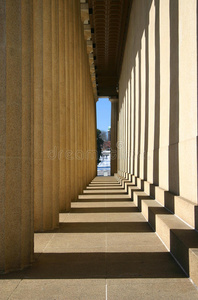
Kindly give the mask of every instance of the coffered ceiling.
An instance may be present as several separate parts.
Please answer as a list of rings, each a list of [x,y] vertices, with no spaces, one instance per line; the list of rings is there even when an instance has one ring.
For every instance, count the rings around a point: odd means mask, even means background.
[[[89,21],[91,29],[91,39],[93,43],[93,57],[95,65],[95,70],[97,94],[99,97],[104,96],[117,97],[117,92],[119,77],[123,55],[127,31],[132,0],[87,0],[89,8]]]

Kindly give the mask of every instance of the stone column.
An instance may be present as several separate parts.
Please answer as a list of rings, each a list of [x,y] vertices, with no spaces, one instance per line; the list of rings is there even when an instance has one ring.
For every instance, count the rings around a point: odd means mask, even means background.
[[[113,177],[114,173],[117,173],[117,133],[118,114],[118,99],[114,98],[112,98],[111,100],[110,98],[111,106],[111,174]]]
[[[90,166],[90,182],[96,175],[96,168],[97,170],[96,161],[96,153],[94,153],[94,150],[96,146],[96,120],[95,115],[96,117],[95,109],[96,111],[96,105],[94,97],[93,97],[90,92],[90,110],[91,122],[92,126],[90,128],[90,132],[91,146],[92,152]],[[91,84],[90,90],[92,90],[92,86]]]
[[[34,0],[33,5],[33,34],[34,56],[33,91],[34,89],[34,223],[35,231],[42,231],[54,229],[58,226],[59,217],[58,214],[58,195],[59,195],[57,178],[59,169],[58,164],[58,157],[59,140],[57,137],[59,133],[58,126],[59,122],[58,115],[58,86],[57,51],[57,36],[55,37],[58,25],[57,15],[58,11],[57,2],[47,1],[42,1]]]
[[[68,53],[69,57],[69,79],[70,87],[69,85],[70,93],[70,144],[70,149],[71,153],[70,160],[71,164],[70,175],[71,195],[71,201],[75,199],[75,184],[74,186],[75,178],[75,162],[74,158],[75,154],[75,113],[74,92],[74,88],[75,90],[74,83],[74,9],[74,5],[73,1],[69,1],[69,8],[68,6],[69,14],[69,29],[68,27],[69,33],[69,37],[68,41],[69,45],[69,49]]]
[[[198,4],[196,0],[189,1],[178,1],[178,44],[178,54],[174,57],[172,54],[171,58],[174,63],[171,70],[172,98],[177,93],[177,97],[171,106],[172,113],[171,120],[173,124],[177,124],[179,128],[174,127],[174,130],[171,134],[171,144],[176,143],[179,138],[179,142],[178,147],[172,145],[172,159],[177,158],[179,162],[177,169],[170,173],[171,179],[178,175],[178,182],[175,182],[174,186],[170,183],[171,190],[178,190],[181,197],[188,199],[194,203],[198,203],[198,188],[197,165],[197,158],[198,148],[197,150],[198,132],[197,126],[198,120],[198,105],[197,100],[198,94],[197,84],[198,80],[197,59],[197,14]],[[179,78],[177,84],[179,88],[174,88],[175,78],[175,73],[179,74]],[[171,18],[173,23],[175,13],[174,10],[174,1],[171,1],[172,10],[172,14]],[[171,33],[171,49],[173,52],[174,46],[174,36],[177,36]],[[175,123],[174,114],[177,114],[178,118],[177,123]],[[174,72],[174,66],[177,71]]]
[[[86,124],[87,120],[83,116],[82,124],[84,125],[82,126],[83,132],[83,151],[84,155],[83,166],[83,188],[85,188],[87,183],[86,173],[87,161],[86,156],[87,158],[87,131]],[[86,66],[83,62],[82,71],[84,78],[82,88],[83,86],[83,89],[82,94],[83,92],[82,99],[82,113],[85,117],[86,111],[86,95],[87,79],[85,75],[86,73]],[[82,47],[82,52],[83,56],[82,58],[85,63],[86,59],[86,52],[85,45],[84,43]],[[83,39],[84,41],[84,38]]]
[[[38,0],[34,0],[33,5],[33,31],[34,63],[34,76],[33,80],[34,98],[34,225],[35,231],[42,230],[43,226],[43,206],[42,202],[43,198],[43,2]]]
[[[135,161],[134,157],[135,149],[135,103],[134,98],[135,100],[135,96],[134,73],[134,69],[132,69],[131,72],[131,106],[131,117],[130,115],[131,121],[131,137],[130,135],[131,141],[131,174],[134,175],[135,173]]]
[[[118,161],[117,159],[118,166],[118,170],[121,171],[122,171],[123,165],[122,146],[123,140],[122,129],[123,131],[122,122],[122,101],[119,100],[118,111],[119,109],[118,122],[118,140],[117,149]]]
[[[127,153],[128,163],[128,173],[132,174],[131,173],[131,97],[130,99],[131,94],[129,93],[131,93],[130,78],[130,73],[128,68],[127,73],[127,78],[129,78],[127,88],[128,88],[127,93],[128,109],[127,113],[128,125],[128,149]]]
[[[59,190],[60,170],[59,159],[58,154],[60,150],[60,119],[59,96],[59,37],[59,0],[54,0],[56,1],[52,1],[52,140],[53,150],[52,171],[53,181],[52,186],[53,208],[53,221],[54,227],[58,227],[59,220],[57,217],[59,213]]]
[[[149,101],[148,114],[148,160],[147,175],[147,179],[150,183],[154,183],[155,185],[154,178],[154,144],[155,122],[155,87],[156,89],[155,82],[155,62],[156,64],[155,57],[155,23],[155,4],[156,3],[152,2],[149,12],[149,16],[148,35],[148,55],[149,65],[148,69],[149,75],[149,88],[148,97]]]
[[[146,146],[147,132],[146,115],[147,111],[146,110],[146,90],[144,80],[145,82],[146,74],[146,46],[145,31],[142,36],[141,43],[141,48],[139,58],[140,61],[139,66],[139,80],[141,100],[140,109],[141,118],[140,123],[140,174],[140,178],[145,179],[146,179],[146,173],[145,175],[146,166],[145,166],[147,161],[146,158]]]
[[[32,1],[14,1],[8,0],[0,2],[0,76],[1,80],[0,85],[0,118],[1,122],[0,139],[0,168],[1,172],[0,181],[0,242],[0,272],[6,272],[23,268],[29,265],[32,259],[33,253],[33,214],[31,186],[31,85],[31,45],[32,11]]]
[[[71,132],[70,115],[70,104],[71,100],[70,95],[70,68],[69,43],[68,44],[69,36],[69,16],[70,12],[69,8],[70,4],[69,5],[70,0],[66,0],[68,1],[64,1],[65,15],[65,68],[65,94],[66,108],[65,113],[66,113],[65,117],[66,127],[65,135],[66,143],[66,149],[65,147],[66,154],[65,159],[66,157],[65,164],[66,170],[65,187],[66,189],[64,209],[65,211],[69,211],[71,206],[71,182],[70,184],[71,176],[71,163],[70,156],[68,156],[68,153],[70,153],[71,148],[71,137],[70,130]]]
[[[88,91],[88,85],[87,68],[87,63],[85,63],[85,80],[86,78],[85,85],[85,93],[84,112],[87,117],[84,119],[85,125],[85,150],[87,154],[87,158],[85,162],[85,174],[86,182],[88,182],[88,155],[89,155],[87,151],[89,148],[88,143],[89,139],[88,132],[88,104],[87,106],[88,101],[88,97],[86,95],[86,91]],[[85,52],[85,56],[86,58],[86,54]]]
[[[60,153],[59,157],[60,167],[60,187],[59,202],[60,212],[65,211],[65,206],[66,186],[66,165],[65,161],[66,137],[66,119],[65,121],[66,116],[65,85],[65,14],[64,5],[65,1],[61,0],[59,0],[59,99],[60,121]]]
[[[81,100],[80,89],[80,51],[81,53],[79,38],[80,33],[79,28],[79,24],[81,24],[81,22],[80,1],[76,0],[73,0],[73,30],[74,46],[73,50],[74,60],[74,114],[73,118],[74,124],[74,135],[75,139],[74,144],[74,158],[75,176],[75,180],[73,181],[74,191],[74,199],[72,200],[76,200],[78,196],[78,194],[80,183],[80,138],[81,132],[79,114],[79,105]]]
[[[43,229],[53,229],[53,216],[52,193],[52,160],[50,156],[49,157],[49,152],[52,148],[52,85],[52,35],[51,12],[51,0],[43,1]]]
[[[139,176],[139,118],[140,120],[139,109],[140,102],[139,93],[139,64],[138,53],[135,58],[135,70],[134,85],[135,91],[134,91],[135,117],[135,156],[135,166],[134,164],[135,170],[135,174],[138,178]]]
[[[78,10],[78,16],[79,20],[77,29],[79,34],[78,35],[78,39],[79,47],[78,45],[79,53],[79,62],[78,75],[79,73],[78,82],[79,87],[78,94],[78,108],[77,113],[78,125],[77,129],[78,133],[78,150],[76,154],[77,155],[78,163],[78,172],[77,170],[78,182],[77,193],[82,195],[83,189],[83,161],[84,157],[83,146],[83,117],[84,119],[83,110],[83,88],[82,90],[84,77],[83,70],[83,44],[85,43],[84,39],[84,35],[83,28],[80,16],[81,16],[80,6],[80,2],[79,1],[77,6]]]
[[[84,116],[84,112],[85,108],[84,104],[85,100],[85,88],[84,69],[84,62],[83,64],[84,58],[84,50],[85,46],[84,41],[84,35],[83,28],[81,28],[81,111],[82,117],[81,122],[82,140],[82,146],[83,159],[81,163],[81,168],[82,168],[81,172],[82,180],[82,189],[84,189],[86,184],[84,173],[85,173],[84,167],[85,165],[86,158],[85,139],[85,131]]]
[[[93,115],[94,119],[93,124],[93,137],[94,139],[93,144],[93,148],[94,146],[96,150],[97,148],[97,140],[96,131],[97,127],[96,118],[96,104],[97,100],[96,102],[94,98],[93,111]],[[95,178],[97,175],[97,155],[95,151],[95,160],[93,164],[92,174],[92,178]]]

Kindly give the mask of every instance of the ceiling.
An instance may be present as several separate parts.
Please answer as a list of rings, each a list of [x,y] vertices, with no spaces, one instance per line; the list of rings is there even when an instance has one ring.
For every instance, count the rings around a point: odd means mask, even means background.
[[[97,93],[98,97],[104,96],[117,97],[119,93],[117,93],[119,77],[124,49],[128,25],[132,1],[133,0],[88,0],[89,10],[90,16],[89,14],[90,23],[92,30],[92,38],[94,45],[93,53],[95,61]]]

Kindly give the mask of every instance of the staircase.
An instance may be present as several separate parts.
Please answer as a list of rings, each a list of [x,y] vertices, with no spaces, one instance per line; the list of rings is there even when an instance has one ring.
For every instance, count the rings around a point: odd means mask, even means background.
[[[179,196],[175,196],[169,192],[162,189],[150,183],[125,173],[121,175],[116,174],[117,179],[127,191],[136,206],[143,215],[153,229],[177,262],[187,275],[191,278],[194,283],[198,286],[198,234],[197,230],[198,226],[197,221],[197,212],[198,207],[193,203]]]
[[[35,260],[32,267],[20,272],[0,276],[0,286],[1,292],[0,299],[39,299],[94,300],[165,299],[198,299],[198,291],[196,287],[189,279],[187,273],[189,272],[192,279],[196,281],[196,251],[197,232],[161,204],[163,192],[157,191],[159,199],[152,197],[155,187],[138,179],[133,176],[125,174],[118,174],[114,177],[96,177],[72,205],[70,213],[61,213],[59,228],[51,232],[35,233]]]

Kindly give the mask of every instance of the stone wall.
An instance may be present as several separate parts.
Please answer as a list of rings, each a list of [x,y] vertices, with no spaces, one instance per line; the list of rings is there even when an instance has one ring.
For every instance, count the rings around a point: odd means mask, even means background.
[[[118,169],[136,176],[197,204],[197,12],[197,1],[179,0],[134,0],[133,2],[119,86],[119,117],[118,140]]]

